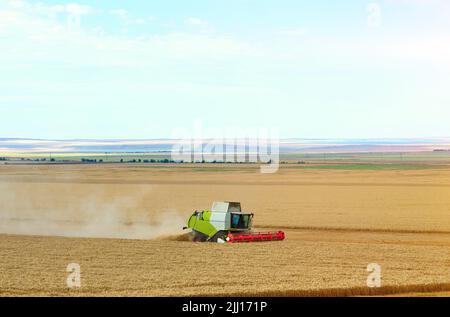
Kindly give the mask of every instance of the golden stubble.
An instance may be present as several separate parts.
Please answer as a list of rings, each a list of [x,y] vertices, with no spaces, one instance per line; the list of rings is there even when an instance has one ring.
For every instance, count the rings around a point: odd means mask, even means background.
[[[127,165],[0,166],[0,190],[2,202],[0,217],[0,288],[0,295],[176,295],[264,295],[281,296],[360,295],[450,291],[450,171],[445,169],[405,171],[349,171],[282,169],[275,175],[261,175],[255,167],[239,166],[200,169],[196,166],[149,168]],[[264,230],[284,229],[288,234],[285,242],[226,245],[191,243],[181,236],[183,223],[194,209],[208,208],[213,200],[241,201],[244,209],[255,213],[255,226]],[[66,265],[73,262],[79,263],[82,271],[82,286],[80,290],[68,290],[66,284]],[[366,285],[368,263],[379,263],[382,268],[382,289],[369,289]]]

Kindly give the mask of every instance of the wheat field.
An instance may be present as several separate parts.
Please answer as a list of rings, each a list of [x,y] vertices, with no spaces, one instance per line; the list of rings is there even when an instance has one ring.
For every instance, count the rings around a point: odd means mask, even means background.
[[[283,167],[275,174],[260,174],[257,167],[249,165],[210,166],[182,165],[113,165],[0,165],[0,295],[137,296],[231,295],[240,296],[341,296],[362,295],[447,295],[450,289],[450,168],[433,168],[408,170],[331,170],[291,168]],[[240,201],[244,209],[255,213],[254,226],[262,230],[283,229],[288,237],[282,242],[225,245],[187,242],[181,229],[193,209],[209,208],[214,200]],[[66,268],[69,263],[79,263],[81,268],[81,289],[69,289],[66,284],[67,275]],[[376,263],[381,266],[382,288],[367,288],[368,263]]]

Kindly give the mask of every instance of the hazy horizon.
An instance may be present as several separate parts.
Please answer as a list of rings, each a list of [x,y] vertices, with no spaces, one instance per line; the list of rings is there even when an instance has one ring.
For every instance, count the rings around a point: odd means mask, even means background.
[[[332,138],[308,138],[294,137],[280,138],[280,141],[293,141],[297,140],[302,141],[371,141],[375,142],[378,141],[412,141],[420,143],[431,141],[450,141],[450,137],[442,137],[409,137],[405,138],[387,137],[358,138],[357,137],[343,138],[336,137]],[[31,141],[59,141],[63,142],[78,141],[109,141],[113,142],[118,141],[175,141],[183,139],[181,138],[110,138],[112,139],[104,138],[45,138],[23,137],[0,137],[0,141],[12,141],[16,140]],[[214,136],[206,136],[201,139],[214,139]],[[235,138],[227,138],[231,140]]]
[[[166,139],[130,139],[126,140],[122,139],[110,140],[103,139],[91,140],[82,139],[64,140],[13,139],[0,138],[0,154],[29,153],[106,153],[144,153],[171,152],[180,140]],[[450,138],[430,139],[300,139],[280,139],[278,145],[281,153],[299,152],[315,152],[319,153],[336,152],[413,152],[443,150],[450,151]],[[233,144],[238,144],[251,152],[257,150],[257,141],[243,138],[214,140],[204,137],[202,151],[206,144],[214,144],[220,146],[215,151],[226,145]]]

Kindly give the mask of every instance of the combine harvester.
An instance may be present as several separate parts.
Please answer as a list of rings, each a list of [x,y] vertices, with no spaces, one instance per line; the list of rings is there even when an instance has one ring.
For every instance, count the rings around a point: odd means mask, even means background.
[[[188,221],[188,226],[182,229],[191,229],[190,235],[193,241],[227,243],[246,242],[279,241],[284,240],[285,236],[284,231],[270,232],[251,232],[253,213],[246,213],[241,211],[241,206],[239,202],[214,202],[211,210],[195,211],[190,217]]]

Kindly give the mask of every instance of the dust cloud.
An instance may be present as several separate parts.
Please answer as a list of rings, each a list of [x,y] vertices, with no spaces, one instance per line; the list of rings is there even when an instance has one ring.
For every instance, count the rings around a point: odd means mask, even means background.
[[[168,206],[167,208],[153,207],[146,197],[146,193],[152,190],[151,186],[141,187],[123,187],[119,185],[61,184],[0,183],[0,233],[7,234],[54,236],[97,238],[146,239],[160,239],[164,237],[173,237],[183,233],[182,228],[185,224],[186,219],[175,209]]]

